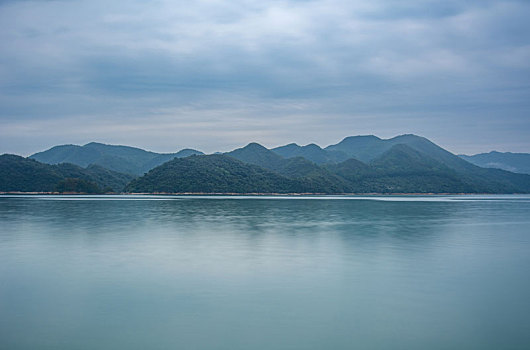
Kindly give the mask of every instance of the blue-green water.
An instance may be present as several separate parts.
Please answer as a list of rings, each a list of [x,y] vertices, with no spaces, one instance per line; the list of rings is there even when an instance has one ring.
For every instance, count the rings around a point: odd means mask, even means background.
[[[151,197],[0,196],[0,349],[426,349],[530,349],[530,196],[400,197],[274,197]]]

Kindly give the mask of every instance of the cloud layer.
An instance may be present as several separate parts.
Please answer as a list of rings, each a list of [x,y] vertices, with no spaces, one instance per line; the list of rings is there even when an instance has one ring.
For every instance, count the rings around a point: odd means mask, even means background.
[[[184,147],[195,147],[207,151],[226,150],[254,140],[271,147],[288,142],[331,144],[348,135],[371,134],[387,137],[410,132],[423,135],[456,152],[476,152],[494,149],[530,152],[530,44],[529,3],[524,1],[345,1],[339,0],[305,1],[133,1],[65,0],[61,1],[1,1],[0,7],[0,151],[26,154],[60,143],[81,143],[97,141],[135,145],[159,151],[171,151]]]

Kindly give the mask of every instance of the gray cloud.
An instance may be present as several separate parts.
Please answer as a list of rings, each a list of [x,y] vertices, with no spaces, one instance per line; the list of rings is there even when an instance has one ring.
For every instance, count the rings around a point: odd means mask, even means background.
[[[88,1],[3,1],[0,5],[0,152],[30,153],[58,143],[81,143],[94,140],[135,145],[167,152],[182,147],[196,147],[208,151],[232,148],[250,141],[259,141],[270,146],[293,141],[326,144],[335,142],[347,135],[372,133],[384,136],[413,132],[421,134],[456,152],[475,152],[493,149],[529,152],[530,73],[529,4],[523,1],[340,1],[219,1]]]

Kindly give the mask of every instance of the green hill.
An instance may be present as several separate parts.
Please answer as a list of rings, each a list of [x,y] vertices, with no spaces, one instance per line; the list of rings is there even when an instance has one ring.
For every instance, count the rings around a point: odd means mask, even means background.
[[[263,146],[257,143],[250,143],[244,147],[226,153],[224,154],[232,157],[241,161],[245,163],[257,165],[264,168],[271,170],[275,170],[281,168],[285,161],[283,157],[269,150]]]
[[[366,162],[370,162],[381,156],[393,147],[397,145],[405,145],[418,152],[430,158],[439,162],[448,168],[456,172],[460,180],[473,188],[473,192],[502,193],[522,192],[526,193],[530,191],[530,186],[528,178],[520,174],[515,174],[504,170],[482,168],[470,163],[435,144],[426,138],[410,134],[406,134],[385,140],[372,136],[361,136],[347,137],[338,144],[326,147],[326,150],[337,150],[346,153],[352,157]],[[459,192],[455,190],[450,192]]]
[[[126,187],[125,191],[130,192],[150,193],[155,192],[178,193],[279,193],[304,192],[305,188],[297,180],[292,180],[255,165],[244,163],[234,158],[224,155],[203,155],[184,158],[176,158],[160,166],[153,169],[143,176],[134,180]]]
[[[351,159],[339,164],[331,164],[326,167],[352,184],[352,192],[361,193],[461,193],[466,192],[470,193],[477,192],[477,189],[459,180],[457,173],[436,160],[422,154],[405,145],[395,145],[369,164],[365,164],[355,159]]]
[[[102,167],[113,171],[135,175],[141,175],[153,168],[170,160],[176,157],[185,157],[194,154],[202,154],[202,152],[190,149],[185,149],[175,153],[164,154],[146,151],[138,148],[126,146],[109,145],[93,142],[83,146],[73,145],[66,145],[56,146],[48,150],[31,155],[30,158],[34,159],[43,163],[51,164],[68,163],[75,164],[82,167],[86,167],[90,165],[98,165]]]
[[[85,169],[73,164],[64,163],[57,165],[52,165],[41,163],[35,160],[14,155],[5,154],[0,156],[0,191],[5,192],[15,191],[26,192],[75,192],[98,193],[111,191],[118,192],[122,190],[128,182],[132,180],[133,176],[119,173],[97,166],[90,166]]]
[[[495,169],[483,169],[468,163],[437,146],[426,139],[411,135],[405,135],[391,140],[407,142],[392,144],[383,152],[374,157],[368,163],[352,158],[340,163],[328,163],[320,165],[301,157],[285,158],[256,143],[251,143],[244,147],[222,155],[194,156],[182,159],[175,159],[156,168],[127,186],[126,191],[133,192],[161,192],[176,193],[189,192],[212,193],[323,193],[331,194],[344,193],[530,193],[530,176],[511,173]],[[374,137],[367,137],[370,143],[382,145],[386,148],[390,144]],[[367,154],[369,147],[363,152]]]
[[[370,164],[376,174],[373,178],[368,178],[367,180],[377,184],[377,188],[382,192],[396,192],[407,193],[411,192],[424,193],[463,193],[488,192],[486,188],[480,188],[473,185],[462,180],[456,171],[450,168],[441,162],[422,153],[417,151],[409,146],[404,144],[396,144],[379,157],[373,160]]]
[[[35,161],[35,160],[25,158],[15,155],[5,154],[0,156],[0,191],[4,192],[11,191],[34,192],[48,192],[55,191],[56,185],[65,178],[59,173],[55,167]]]
[[[82,168],[73,164],[66,163],[62,163],[52,166],[57,168],[61,175],[66,178],[78,178],[87,181],[96,183],[101,189],[110,189],[114,192],[120,192],[131,180],[135,178],[134,176],[113,171],[97,165],[91,165],[86,168]]]
[[[457,173],[441,162],[421,152],[419,152],[405,144],[396,144],[380,156],[369,163],[373,168],[392,174],[433,173],[440,173],[440,172],[456,174]]]
[[[411,134],[407,134],[388,139],[381,139],[373,135],[363,136],[357,136],[347,137],[337,144],[326,147],[325,150],[339,151],[347,154],[350,158],[354,158],[362,161],[368,163],[379,157],[396,145],[406,145],[413,149],[426,155],[454,169],[463,171],[473,169],[473,165],[465,161],[423,137]]]
[[[339,177],[331,173],[326,169],[317,165],[311,161],[301,157],[285,159],[274,152],[256,143],[250,143],[249,145],[225,154],[243,162],[259,166],[279,174],[288,178],[297,180],[304,184],[306,192],[323,193],[344,193],[349,191],[349,184]]]
[[[116,169],[135,174],[148,173],[126,185],[126,192],[173,192],[230,193],[378,193],[530,193],[530,175],[514,173],[499,169],[483,168],[470,163],[422,137],[409,134],[384,140],[372,135],[348,137],[337,144],[322,148],[313,144],[302,146],[291,144],[270,150],[256,143],[251,143],[246,146],[227,153],[207,156],[194,154],[200,153],[190,148],[174,154],[158,154],[131,147],[106,145],[93,143],[82,146],[69,145],[56,147],[31,156],[55,164],[50,165],[16,156],[3,156],[0,172],[3,191],[53,191],[57,189],[76,191],[93,192],[92,184],[98,185],[99,190],[111,188],[116,191],[122,189],[134,176],[110,170]],[[63,162],[69,160],[75,161],[86,168]]]
[[[152,170],[142,177],[131,182],[125,190],[129,192],[204,193],[325,193],[329,194],[346,193],[511,193],[530,192],[530,176],[507,173],[489,174],[487,179],[484,174],[463,174],[439,161],[404,144],[395,145],[368,164],[352,158],[343,162],[319,166],[301,157],[285,159],[275,154],[258,144],[252,144],[224,155],[194,156],[182,159],[175,159]],[[509,181],[510,176],[515,176]]]

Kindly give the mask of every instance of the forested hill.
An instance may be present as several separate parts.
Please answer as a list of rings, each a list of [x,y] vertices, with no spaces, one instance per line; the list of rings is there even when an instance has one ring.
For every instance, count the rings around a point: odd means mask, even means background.
[[[103,192],[107,190],[146,193],[312,193],[331,194],[354,193],[530,193],[530,175],[514,173],[499,169],[484,168],[474,165],[444,149],[424,137],[408,134],[388,139],[381,139],[373,135],[347,137],[338,143],[324,148],[314,144],[300,146],[293,143],[270,150],[256,142],[223,154],[205,155],[190,149],[173,154],[158,154],[130,147],[106,145],[91,143],[84,146],[59,146],[31,156],[53,164],[44,164],[31,159],[5,154],[0,160],[0,191],[28,191]],[[74,159],[80,166],[61,162]],[[147,172],[139,178],[130,174],[142,174]],[[121,168],[123,172],[113,171]]]
[[[143,192],[151,193],[155,192],[176,193],[286,193],[295,192],[300,193],[306,190],[301,182],[290,179],[255,165],[245,163],[225,155],[205,155],[183,158],[176,158],[150,171],[144,176],[132,181],[126,188],[127,192]]]
[[[318,165],[300,157],[286,159],[258,144],[252,143],[244,147],[223,155],[197,156],[173,160],[158,167],[130,183],[125,190],[129,192],[154,193],[316,193],[329,194],[352,193],[530,193],[530,176],[476,167],[470,164],[470,168],[449,157],[445,163],[416,150],[405,144],[396,144],[367,164],[352,158],[343,162]],[[438,157],[443,160],[445,155]]]
[[[73,164],[64,163],[56,165],[52,165],[41,163],[35,160],[14,155],[5,154],[0,156],[0,192],[66,192],[89,193],[121,192],[127,183],[131,181],[134,177],[130,175],[115,172],[96,165],[83,168]]]

